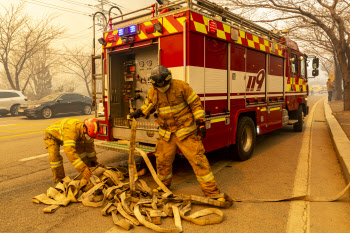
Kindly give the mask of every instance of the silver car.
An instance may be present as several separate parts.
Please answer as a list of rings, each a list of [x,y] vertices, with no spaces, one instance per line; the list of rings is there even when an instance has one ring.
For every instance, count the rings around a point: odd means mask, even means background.
[[[24,104],[28,99],[22,93],[22,92],[14,90],[0,90],[0,115],[3,116],[8,115],[6,114],[11,113],[12,116],[16,116],[20,113],[18,113],[18,109],[19,105]]]

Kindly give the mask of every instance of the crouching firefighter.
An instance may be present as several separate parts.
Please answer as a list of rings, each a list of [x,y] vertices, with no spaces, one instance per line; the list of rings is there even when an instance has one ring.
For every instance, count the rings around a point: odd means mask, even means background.
[[[198,181],[205,196],[215,196],[220,193],[213,175],[209,162],[204,154],[205,150],[201,140],[206,136],[205,121],[205,113],[202,107],[199,97],[186,82],[178,80],[172,80],[172,76],[170,71],[166,67],[159,65],[153,69],[150,77],[152,86],[148,92],[144,105],[139,109],[129,115],[130,118],[137,118],[143,116],[147,117],[156,110],[158,115],[157,122],[159,125],[159,138],[157,142],[155,152],[157,168],[157,175],[164,184],[169,187],[172,180],[172,164],[175,158],[176,152],[179,148],[190,163],[196,175]],[[225,201],[225,198],[219,198],[218,201]],[[200,138],[197,131],[201,134]]]
[[[94,143],[94,139],[97,135],[99,131],[99,123],[97,119],[87,119],[83,121],[81,120],[68,118],[57,122],[52,125],[45,130],[44,142],[49,153],[49,159],[53,175],[53,181],[56,183],[60,182],[65,176],[63,164],[63,159],[60,153],[60,145],[63,145],[65,154],[77,171],[82,172],[85,178],[89,179],[92,174],[89,167],[94,167],[98,165]]]

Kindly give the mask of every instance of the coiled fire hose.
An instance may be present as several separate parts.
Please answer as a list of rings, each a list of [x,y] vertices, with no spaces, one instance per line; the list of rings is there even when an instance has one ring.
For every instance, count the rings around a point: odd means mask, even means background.
[[[338,200],[350,187],[349,183],[344,190],[335,196],[330,198],[322,197],[312,197],[308,195],[278,199],[232,199],[223,193],[213,198],[209,198],[191,195],[175,195],[160,181],[154,169],[145,152],[135,146],[136,125],[137,121],[133,119],[131,126],[131,141],[120,142],[130,146],[129,157],[129,182],[124,184],[124,174],[114,167],[97,167],[92,170],[93,176],[88,180],[84,179],[81,173],[72,179],[65,177],[55,188],[51,187],[48,189],[46,194],[41,194],[31,199],[36,203],[42,203],[50,205],[42,210],[46,213],[53,213],[61,206],[66,207],[72,202],[81,202],[84,206],[99,207],[104,206],[101,212],[104,215],[112,215],[114,224],[127,230],[131,229],[132,226],[139,226],[143,225],[158,232],[182,232],[181,219],[200,225],[216,224],[223,221],[223,212],[216,208],[209,208],[198,211],[190,215],[191,205],[197,203],[226,208],[232,206],[233,202],[278,202],[285,201],[302,200],[314,202],[330,202]],[[151,189],[146,182],[138,177],[134,159],[134,153],[135,149],[142,156],[154,180],[164,191],[162,195],[153,193]],[[174,217],[174,221],[175,227],[170,229],[160,227],[161,219],[165,217]],[[215,200],[223,196],[228,201],[222,202]],[[211,218],[199,218],[210,214]],[[118,213],[122,218],[118,217]]]
[[[130,146],[128,167],[129,175],[129,182],[124,184],[124,174],[114,167],[97,167],[92,170],[93,175],[88,181],[80,174],[72,179],[66,177],[54,188],[50,187],[45,194],[41,194],[31,199],[35,203],[42,203],[51,205],[43,210],[46,213],[53,213],[61,206],[66,207],[72,202],[81,202],[84,206],[99,207],[104,206],[101,212],[104,215],[112,215],[114,224],[124,229],[128,230],[133,226],[143,225],[158,232],[164,232],[175,233],[183,231],[181,223],[181,219],[200,225],[216,224],[223,221],[223,212],[216,208],[209,208],[198,211],[190,215],[191,205],[197,203],[226,208],[230,207],[233,203],[232,199],[223,193],[210,198],[191,195],[175,195],[160,181],[154,169],[145,152],[136,147],[135,139],[137,122],[134,118],[131,124],[131,137],[130,142],[124,142]],[[164,192],[162,195],[158,193],[154,193],[147,183],[138,177],[134,157],[135,150],[140,153],[148,167],[154,180]],[[174,217],[175,227],[170,229],[163,228],[159,226],[162,217]],[[217,201],[216,198],[224,197],[226,202]],[[122,216],[122,220],[118,218],[118,214]],[[199,218],[210,215],[208,218]]]

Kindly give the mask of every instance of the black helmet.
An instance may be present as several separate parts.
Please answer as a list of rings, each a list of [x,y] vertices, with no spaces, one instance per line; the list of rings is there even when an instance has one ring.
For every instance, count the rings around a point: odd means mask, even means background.
[[[151,74],[151,82],[154,87],[163,87],[169,84],[172,78],[171,72],[164,66],[160,65],[155,67],[154,67]]]

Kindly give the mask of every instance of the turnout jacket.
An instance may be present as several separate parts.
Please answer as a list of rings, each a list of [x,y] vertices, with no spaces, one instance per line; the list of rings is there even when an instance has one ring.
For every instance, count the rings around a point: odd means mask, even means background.
[[[80,120],[76,119],[71,119],[67,118],[69,119],[64,119],[55,123],[46,129],[45,132],[49,137],[54,138],[60,142],[60,145],[63,145],[65,153],[72,164],[76,168],[78,172],[81,172],[88,166],[81,160],[87,156],[90,158],[96,157],[96,153],[94,145],[94,139],[87,140],[84,135],[83,128],[84,122]]]
[[[334,91],[334,86],[332,81],[327,81],[327,91]]]
[[[141,108],[144,115],[148,116],[153,109],[157,110],[158,117],[156,121],[159,125],[159,133],[160,137],[167,141],[169,140],[171,133],[174,133],[181,141],[196,129],[196,125],[195,120],[200,119],[205,120],[205,114],[199,97],[186,82],[179,80],[175,80],[173,79],[168,90],[164,94],[152,86],[148,91],[147,98]]]

